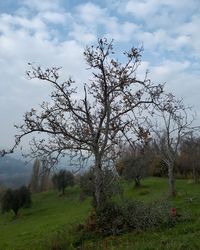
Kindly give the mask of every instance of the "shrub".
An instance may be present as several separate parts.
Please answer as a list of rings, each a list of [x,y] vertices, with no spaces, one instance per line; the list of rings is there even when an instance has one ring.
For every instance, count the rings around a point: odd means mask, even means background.
[[[163,202],[158,202],[150,204],[145,204],[142,202],[136,201],[128,201],[123,207],[123,214],[126,225],[127,223],[127,228],[132,230],[143,231],[152,228],[162,226],[167,223],[170,219],[170,207],[167,203]]]
[[[104,236],[111,235],[117,235],[125,232],[134,231],[144,231],[153,228],[161,227],[165,226],[170,227],[180,221],[179,217],[173,217],[170,212],[170,207],[168,203],[162,201],[158,202],[158,201],[150,204],[146,204],[142,202],[138,201],[124,201],[120,204],[111,201],[106,203],[105,203],[103,207],[97,211],[93,210],[90,215],[86,223],[84,230],[87,232],[89,231],[99,233]]]
[[[103,206],[100,210],[98,210],[96,215],[97,221],[98,230],[99,230],[101,234],[106,235],[117,235],[125,231],[126,226],[125,224],[123,212],[122,207],[120,207],[117,203],[111,202],[109,202]]]
[[[13,210],[13,211],[16,217],[20,208],[26,208],[31,206],[31,194],[28,188],[24,186],[20,188],[15,190],[9,189],[6,191],[2,197],[1,202],[1,208],[3,213],[8,211]]]

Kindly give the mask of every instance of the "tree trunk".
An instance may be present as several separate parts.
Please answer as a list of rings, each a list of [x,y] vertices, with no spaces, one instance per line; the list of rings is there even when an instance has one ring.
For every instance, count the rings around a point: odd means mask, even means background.
[[[198,170],[197,172],[196,166],[193,165],[193,177],[194,183],[198,183]]]
[[[135,179],[135,186],[136,188],[141,186],[140,179],[141,179],[140,176],[137,176]]]
[[[18,208],[14,208],[13,210],[15,218],[16,217],[17,217],[19,209]]]
[[[175,185],[174,170],[174,163],[170,162],[169,164],[168,162],[168,173],[169,189],[169,195],[170,197],[174,197],[176,196]]]
[[[95,160],[95,189],[94,200],[94,204],[93,204],[95,209],[97,209],[97,210],[101,208],[105,201],[105,196],[103,188],[103,174],[102,165],[101,161],[98,156],[97,156]]]

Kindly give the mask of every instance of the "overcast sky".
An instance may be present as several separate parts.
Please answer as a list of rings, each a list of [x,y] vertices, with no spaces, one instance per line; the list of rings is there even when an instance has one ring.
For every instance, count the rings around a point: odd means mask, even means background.
[[[25,72],[28,68],[28,63],[33,61],[36,65],[51,66],[63,66],[62,74],[67,77],[71,74],[80,84],[87,79],[88,75],[82,54],[86,45],[95,44],[98,37],[114,38],[116,51],[127,50],[132,46],[144,46],[143,61],[139,74],[147,69],[150,71],[150,77],[157,83],[166,82],[167,89],[174,92],[178,96],[184,98],[186,104],[193,105],[198,114],[200,107],[200,18],[200,0],[95,0],[91,1],[71,0],[0,0],[0,129],[0,147],[9,147],[14,141],[13,136],[16,132],[13,125],[21,121],[24,113],[40,103],[49,96],[50,89],[44,82],[30,81],[26,79]]]

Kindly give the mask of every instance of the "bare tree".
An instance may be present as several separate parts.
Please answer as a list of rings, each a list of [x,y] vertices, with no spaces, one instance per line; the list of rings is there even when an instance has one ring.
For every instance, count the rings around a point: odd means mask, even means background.
[[[103,171],[104,167],[108,162],[117,158],[120,152],[122,143],[126,140],[130,141],[133,137],[133,133],[137,132],[138,117],[146,118],[144,112],[154,105],[158,105],[160,100],[160,96],[163,92],[163,84],[156,85],[149,80],[146,73],[143,80],[138,79],[136,72],[141,60],[141,49],[133,48],[128,52],[124,53],[125,59],[122,63],[115,59],[113,55],[113,41],[109,42],[105,39],[99,39],[96,47],[92,46],[85,49],[84,55],[90,70],[92,70],[92,75],[88,83],[83,84],[82,98],[77,98],[77,91],[75,82],[70,78],[66,81],[60,83],[59,74],[59,68],[54,68],[44,70],[40,67],[31,66],[31,70],[27,72],[28,79],[39,79],[49,83],[53,86],[54,90],[51,94],[51,103],[46,102],[42,103],[40,112],[33,109],[29,112],[25,113],[24,120],[22,125],[17,126],[20,132],[16,137],[16,143],[11,152],[17,147],[23,137],[30,134],[40,134],[39,138],[34,136],[31,145],[32,156],[36,155],[42,158],[45,156],[54,163],[62,156],[70,153],[73,157],[78,155],[83,159],[93,156],[95,173],[95,193],[96,207],[100,207],[105,195],[102,188],[103,182]],[[47,134],[48,138],[44,136],[41,140],[42,134]],[[5,150],[0,153],[5,154]]]
[[[160,154],[162,159],[166,165],[168,169],[169,191],[169,195],[173,197],[176,195],[175,182],[174,170],[175,166],[175,162],[177,158],[181,142],[191,129],[191,126],[193,119],[188,117],[190,109],[189,107],[185,107],[182,100],[178,100],[171,94],[164,94],[163,97],[163,102],[160,103],[153,112],[156,113],[159,118],[160,126],[157,125],[153,130],[156,137],[155,141]]]

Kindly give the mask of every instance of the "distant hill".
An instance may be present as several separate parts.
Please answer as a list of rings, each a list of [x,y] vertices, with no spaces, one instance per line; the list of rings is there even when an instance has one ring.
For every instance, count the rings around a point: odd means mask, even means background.
[[[23,161],[10,156],[6,156],[4,157],[0,157],[0,186],[3,186],[15,188],[28,183],[30,179],[31,171],[32,170],[30,166],[31,165],[26,165]]]

